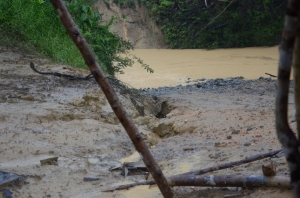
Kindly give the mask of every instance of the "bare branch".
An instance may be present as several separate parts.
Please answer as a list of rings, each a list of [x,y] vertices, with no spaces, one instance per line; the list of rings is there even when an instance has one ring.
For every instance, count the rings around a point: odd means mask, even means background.
[[[96,59],[88,45],[85,39],[80,32],[69,13],[63,1],[61,0],[51,0],[51,1],[68,33],[69,34],[81,53],[92,74],[104,93],[113,110],[127,132],[137,151],[142,155],[144,163],[156,182],[163,196],[169,198],[173,197],[173,193],[171,189],[168,185],[168,183],[161,170],[148,149],[136,127],[128,116],[125,110],[122,106],[116,94],[110,84],[107,78],[101,69]]]

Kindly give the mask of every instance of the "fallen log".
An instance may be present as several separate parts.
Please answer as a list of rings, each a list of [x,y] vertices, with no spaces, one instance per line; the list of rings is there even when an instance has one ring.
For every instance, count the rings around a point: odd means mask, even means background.
[[[172,179],[170,184],[168,185],[173,186],[199,186],[222,187],[272,187],[289,188],[290,186],[290,178],[285,176],[266,177],[262,175],[247,175],[249,176],[243,175],[211,175],[199,176],[185,175],[180,178]]]
[[[290,178],[285,176],[266,177],[262,175],[205,175],[199,176],[189,175],[183,175],[180,177],[174,178],[170,178],[169,186],[187,186],[210,187],[273,187],[286,188],[290,188]],[[129,189],[123,187],[127,185],[122,186],[114,187],[104,190],[103,192],[118,190]],[[135,186],[130,186],[133,187]]]
[[[228,168],[232,168],[232,167],[251,162],[255,161],[269,157],[272,157],[278,155],[282,152],[283,152],[283,149],[279,149],[281,150],[278,150],[266,153],[254,155],[242,160],[227,163],[215,166],[197,170],[188,172],[181,174],[172,176],[168,178],[171,183],[174,181],[179,181],[177,180],[185,176],[187,177],[191,175],[199,175],[211,172]],[[146,181],[129,184],[119,186],[107,189],[106,191],[119,190],[124,189],[128,189],[136,186],[143,185],[151,185],[155,184],[155,180],[149,180],[151,181]]]

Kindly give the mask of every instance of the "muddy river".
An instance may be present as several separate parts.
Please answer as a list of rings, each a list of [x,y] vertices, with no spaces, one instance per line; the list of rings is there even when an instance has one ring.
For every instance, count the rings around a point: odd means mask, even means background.
[[[260,77],[268,77],[265,73],[270,73],[276,75],[278,62],[278,46],[274,47],[249,48],[237,49],[228,49],[206,50],[201,50],[197,49],[193,50],[181,50],[159,49],[138,49],[134,50],[133,54],[140,58],[155,71],[151,74],[146,72],[140,65],[136,64],[132,67],[125,70],[125,75],[120,75],[118,76],[121,80],[130,84],[135,88],[139,88],[167,86],[172,86],[182,84],[189,78],[194,79],[204,78],[208,79],[215,78],[221,78],[241,76],[247,79],[256,79]]]

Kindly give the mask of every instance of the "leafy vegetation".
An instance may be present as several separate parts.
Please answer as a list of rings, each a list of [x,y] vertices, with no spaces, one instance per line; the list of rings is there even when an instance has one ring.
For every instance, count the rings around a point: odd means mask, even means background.
[[[137,8],[135,6],[134,0],[114,0],[112,1],[120,7],[123,8],[129,8],[133,9]]]
[[[10,44],[37,50],[39,53],[52,58],[57,61],[78,67],[85,67],[84,62],[78,50],[70,38],[69,38],[49,0],[12,0],[8,1],[0,1],[0,42]],[[83,0],[73,0],[66,3],[70,12],[82,33],[86,38],[106,74],[113,76],[117,73],[122,73],[123,68],[133,65],[135,58],[147,71],[154,72],[151,68],[136,57],[129,58],[123,55],[128,53],[133,47],[129,42],[110,32],[109,27],[115,22],[113,17],[110,22],[104,25],[99,25],[102,19],[101,15]]]
[[[278,44],[281,35],[285,8],[285,0],[221,0],[223,1],[211,0],[139,0],[146,5],[152,17],[161,28],[165,35],[165,42],[172,48],[219,48],[238,47],[261,46],[269,46]]]

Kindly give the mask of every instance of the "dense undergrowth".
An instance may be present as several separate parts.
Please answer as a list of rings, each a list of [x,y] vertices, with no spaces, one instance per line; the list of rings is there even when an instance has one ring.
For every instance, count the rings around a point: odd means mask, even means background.
[[[282,31],[284,14],[286,6],[286,0],[197,0],[139,0],[146,5],[152,17],[161,28],[165,35],[165,42],[172,48],[219,48],[238,47],[261,46],[267,46],[278,45]]]
[[[84,68],[85,64],[78,50],[70,38],[67,34],[49,0],[5,0],[0,2],[0,43],[7,44],[36,51],[43,55],[50,57],[54,60],[60,62],[74,66]],[[122,73],[123,68],[133,65],[135,59],[148,71],[153,72],[151,68],[136,57],[129,58],[123,55],[128,53],[133,47],[129,42],[110,32],[109,27],[114,21],[113,17],[108,24],[99,25],[102,19],[101,15],[89,5],[93,1],[77,0],[65,1],[70,12],[82,33],[86,38],[106,74],[113,76],[117,73]]]

